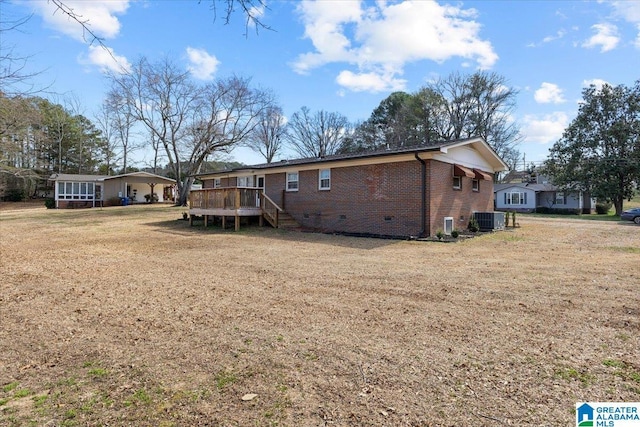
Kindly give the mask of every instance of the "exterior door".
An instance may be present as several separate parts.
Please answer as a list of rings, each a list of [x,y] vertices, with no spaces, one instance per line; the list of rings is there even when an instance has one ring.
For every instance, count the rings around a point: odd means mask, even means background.
[[[256,206],[260,208],[260,192],[264,192],[265,184],[265,176],[263,175],[261,176],[256,176],[256,188],[257,188],[262,191],[257,192],[256,197]]]

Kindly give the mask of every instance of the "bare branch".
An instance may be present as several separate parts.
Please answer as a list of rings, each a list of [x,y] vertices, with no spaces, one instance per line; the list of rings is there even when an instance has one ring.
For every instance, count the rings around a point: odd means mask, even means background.
[[[244,36],[248,38],[248,31],[251,26],[255,27],[256,34],[258,34],[260,28],[267,30],[273,31],[273,29],[264,23],[261,19],[264,10],[268,8],[265,0],[210,0],[211,4],[210,8],[213,12],[214,16],[214,22],[217,18],[217,3],[223,3],[225,8],[224,13],[224,24],[227,25],[231,22],[231,19],[236,10],[235,6],[238,5],[241,10],[241,14],[245,15],[245,31]],[[199,0],[200,4],[203,0]]]

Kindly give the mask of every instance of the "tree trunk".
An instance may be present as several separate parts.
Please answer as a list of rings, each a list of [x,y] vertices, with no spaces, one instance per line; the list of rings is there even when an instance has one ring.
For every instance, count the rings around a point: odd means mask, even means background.
[[[614,198],[615,216],[620,216],[623,210],[623,205],[624,197],[620,195]]]
[[[190,191],[191,184],[193,183],[193,178],[189,177],[184,179],[186,180],[182,182],[182,186],[178,186],[178,197],[176,201],[176,206],[187,206],[188,198]]]

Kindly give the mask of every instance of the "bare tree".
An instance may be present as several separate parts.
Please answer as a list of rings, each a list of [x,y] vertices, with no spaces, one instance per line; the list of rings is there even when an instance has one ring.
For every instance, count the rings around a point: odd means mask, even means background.
[[[105,143],[104,161],[105,163],[106,174],[110,175],[116,164],[119,159],[119,155],[121,154],[119,141],[116,135],[116,126],[114,122],[113,111],[105,100],[102,104],[99,111],[95,116],[98,128],[101,130]]]
[[[516,90],[508,86],[506,79],[495,73],[477,72],[471,75],[465,75],[454,73],[444,79],[439,80],[432,86],[432,90],[446,101],[446,106],[448,117],[448,127],[442,136],[446,139],[458,139],[478,136],[484,138],[497,154],[507,160],[520,157],[517,146],[521,138],[518,126],[511,120],[511,114],[515,106]]]
[[[287,131],[286,120],[282,112],[281,106],[273,106],[264,110],[256,126],[247,138],[246,146],[259,153],[264,157],[267,163],[271,163],[283,146],[284,139]]]
[[[237,146],[252,132],[264,110],[269,107],[270,98],[264,92],[250,88],[248,79],[233,77],[203,86],[197,86],[190,80],[190,74],[168,59],[155,63],[150,63],[142,57],[127,75],[111,75],[113,87],[131,105],[133,116],[145,126],[161,144],[177,182],[178,193],[176,204],[185,205],[195,174],[199,173],[207,157],[215,153],[227,153]]]
[[[346,116],[336,112],[329,112],[321,110],[312,115],[310,111],[307,107],[302,107],[299,111],[293,114],[288,124],[289,130],[287,134],[287,140],[291,148],[303,157],[322,157],[335,154],[340,148],[344,137],[350,132],[351,126]]]
[[[132,104],[132,100],[121,93],[117,86],[110,91],[104,104],[108,110],[111,117],[111,122],[112,130],[120,148],[121,157],[123,169],[123,173],[127,173],[129,165],[129,157],[132,152],[139,148],[134,142],[132,130],[136,122],[136,118]]]
[[[31,19],[32,15],[17,18],[13,19],[0,12],[0,49],[0,92],[6,96],[25,96],[32,95],[45,89],[43,88],[35,88],[31,80],[42,72],[27,71],[27,65],[31,56],[26,56],[18,52],[15,46],[7,43],[6,39],[8,32],[20,31],[20,28]],[[0,11],[3,9],[2,4],[6,2],[5,0],[0,0]]]

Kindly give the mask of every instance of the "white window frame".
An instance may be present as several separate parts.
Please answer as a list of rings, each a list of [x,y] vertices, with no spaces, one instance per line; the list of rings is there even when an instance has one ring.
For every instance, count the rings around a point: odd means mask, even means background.
[[[460,176],[453,176],[453,189],[458,190],[462,189],[462,177]]]
[[[318,174],[319,180],[319,190],[330,190],[331,186],[331,169],[320,169]],[[323,174],[325,174],[324,178]]]
[[[297,191],[298,191],[299,187],[299,172],[295,171],[297,172],[286,172],[286,191],[290,192]],[[293,179],[294,177],[295,175],[295,179]]]
[[[525,192],[515,191],[511,191],[509,192],[505,192],[505,204],[508,205],[525,205],[527,204],[527,200],[526,194]],[[514,203],[514,199],[517,194],[517,203]]]
[[[252,188],[254,187],[254,176],[252,175],[248,175],[246,176],[241,176],[237,177],[237,187],[241,187]]]
[[[57,184],[57,200],[94,200],[95,192],[95,182],[61,181],[60,181]]]
[[[221,178],[214,178],[213,183],[213,188],[220,188],[221,186]]]
[[[444,234],[447,235],[451,235],[454,228],[454,218],[452,217],[444,217]]]
[[[563,192],[556,192],[554,200],[554,204],[557,205],[566,205],[566,194]]]
[[[480,190],[480,180],[478,179],[473,179],[472,182],[472,191],[477,192],[481,191]]]

